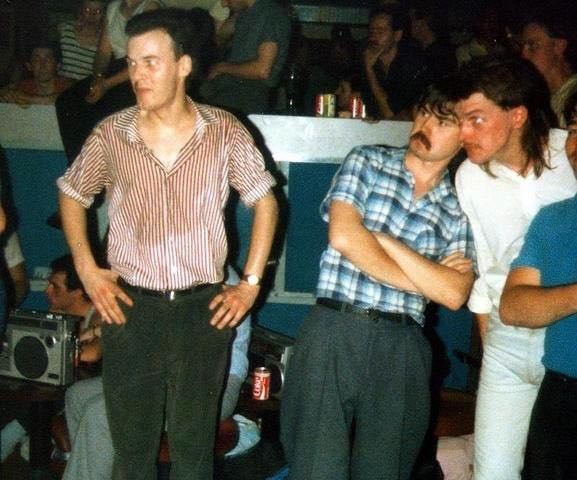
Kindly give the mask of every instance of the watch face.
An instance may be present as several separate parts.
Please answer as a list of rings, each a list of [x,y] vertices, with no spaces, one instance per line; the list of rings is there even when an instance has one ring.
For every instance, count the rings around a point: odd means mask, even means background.
[[[257,275],[253,274],[248,274],[250,275],[245,275],[245,279],[248,284],[254,286],[259,284],[260,283],[260,279]]]

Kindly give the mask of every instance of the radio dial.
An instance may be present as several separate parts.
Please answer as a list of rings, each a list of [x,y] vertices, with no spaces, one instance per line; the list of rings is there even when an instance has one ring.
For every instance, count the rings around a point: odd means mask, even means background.
[[[47,336],[44,341],[46,346],[49,348],[51,348],[55,346],[58,341],[54,336]]]

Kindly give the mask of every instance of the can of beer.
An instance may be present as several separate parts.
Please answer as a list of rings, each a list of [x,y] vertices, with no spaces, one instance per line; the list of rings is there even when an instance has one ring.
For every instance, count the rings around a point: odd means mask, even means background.
[[[336,95],[332,94],[317,94],[315,101],[315,116],[320,117],[334,117],[336,108]]]
[[[253,399],[258,400],[267,400],[269,397],[271,371],[264,367],[259,367],[254,370],[253,375],[253,386],[252,393]]]
[[[366,117],[366,109],[363,101],[361,95],[351,95],[349,103],[349,109],[351,113],[351,118],[361,118],[361,119]]]

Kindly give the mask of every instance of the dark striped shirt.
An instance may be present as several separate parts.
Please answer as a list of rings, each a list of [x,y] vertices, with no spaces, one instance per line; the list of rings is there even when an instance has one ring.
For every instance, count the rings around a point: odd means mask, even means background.
[[[61,25],[60,30],[61,65],[60,64],[59,75],[76,80],[82,79],[92,74],[93,64],[97,49],[97,46],[84,46],[79,43],[75,33],[74,24],[71,22],[67,22]]]
[[[268,193],[275,182],[270,173],[265,170],[263,158],[246,129],[230,113],[190,101],[196,111],[196,122],[190,138],[168,171],[144,143],[137,129],[138,107],[131,107],[109,117],[97,126],[85,144],[79,157],[58,182],[61,191],[88,208],[97,193],[106,187],[109,204],[109,232],[108,259],[112,268],[131,284],[153,289],[178,289],[201,283],[221,282],[227,251],[227,242],[224,223],[224,210],[229,194],[229,185],[236,189],[244,203],[250,206]]]

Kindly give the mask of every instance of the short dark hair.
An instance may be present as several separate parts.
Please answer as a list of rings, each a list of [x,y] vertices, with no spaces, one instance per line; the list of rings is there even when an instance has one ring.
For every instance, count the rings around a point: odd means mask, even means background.
[[[571,39],[574,28],[574,18],[571,14],[573,0],[570,3],[557,0],[553,2],[546,2],[532,8],[523,18],[523,26],[533,23],[538,25],[545,29],[548,35],[552,38]]]
[[[528,117],[522,135],[522,146],[528,157],[528,163],[533,162],[535,173],[538,177],[549,166],[544,147],[548,141],[549,130],[557,125],[557,119],[550,105],[550,95],[548,87],[543,77],[531,62],[516,56],[490,56],[478,57],[463,65],[456,76],[453,93],[455,101],[464,100],[476,93],[480,93],[503,109],[507,110],[522,106],[527,107]]]
[[[575,90],[567,99],[564,106],[563,115],[565,122],[566,126],[577,123],[577,90]]]
[[[172,40],[174,52],[177,59],[186,54],[196,61],[200,60],[202,45],[202,40],[199,34],[197,25],[194,21],[190,21],[189,15],[185,9],[167,8],[148,11],[133,17],[128,21],[125,29],[126,33],[129,38],[147,33],[156,30],[161,30],[168,34]]]
[[[54,58],[58,63],[61,60],[60,49],[55,42],[45,38],[40,38],[33,42],[29,47],[26,56],[26,60],[28,63],[31,59],[33,52],[37,49],[45,49],[50,50],[53,54]]]
[[[84,295],[87,294],[75,268],[72,256],[69,254],[57,258],[51,262],[50,266],[51,266],[52,273],[65,273],[65,285],[69,291],[81,289]]]
[[[424,111],[432,114],[441,119],[445,119],[458,120],[454,108],[453,94],[452,91],[454,80],[454,76],[447,76],[439,79],[429,84],[422,93],[415,106],[418,111]]]
[[[400,6],[396,4],[385,4],[374,8],[370,11],[369,16],[369,23],[374,18],[381,15],[390,17],[391,27],[393,31],[403,31],[407,30],[408,18],[406,11]]]

